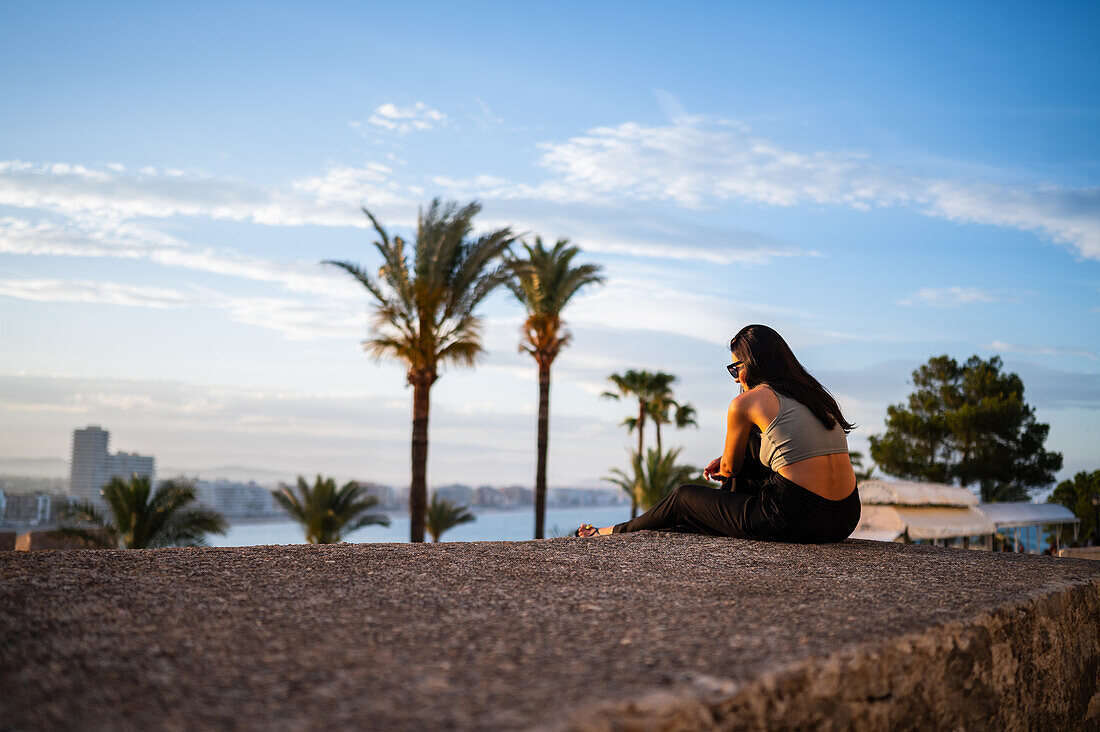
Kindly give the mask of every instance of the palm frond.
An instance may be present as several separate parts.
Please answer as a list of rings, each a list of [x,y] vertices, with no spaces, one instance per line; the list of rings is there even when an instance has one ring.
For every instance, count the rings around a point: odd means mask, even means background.
[[[671,492],[679,485],[690,482],[697,468],[676,463],[681,450],[677,448],[664,452],[654,449],[647,450],[644,461],[636,452],[631,453],[631,475],[619,469],[613,469],[610,476],[603,479],[621,488],[644,509],[650,508]]]
[[[444,532],[456,526],[476,521],[476,516],[470,512],[466,506],[458,505],[448,500],[440,498],[437,494],[433,494],[432,498],[427,508],[426,519],[426,528],[434,542],[438,541]]]
[[[340,542],[346,534],[368,524],[389,525],[389,518],[383,515],[366,513],[377,504],[377,497],[366,495],[364,487],[353,480],[337,489],[335,480],[318,474],[311,487],[301,475],[297,479],[296,490],[284,485],[272,493],[276,500],[303,529],[306,540],[310,543],[328,544]]]
[[[527,348],[520,347],[542,361],[552,362],[571,338],[561,317],[562,310],[581,287],[604,281],[599,275],[600,267],[592,264],[573,267],[571,262],[580,251],[578,247],[570,245],[568,239],[562,238],[548,251],[540,237],[536,237],[533,245],[526,242],[521,243],[527,255],[523,258],[505,256],[505,265],[510,274],[507,283],[513,294],[526,309],[528,317],[523,330]]]
[[[68,525],[62,525],[48,533],[51,538],[73,540],[88,548],[113,549],[118,549],[117,535],[106,527],[83,527]]]
[[[75,503],[63,513],[59,534],[86,541],[97,546],[120,546],[131,549],[170,546],[187,546],[201,544],[206,533],[225,533],[227,525],[222,515],[207,509],[190,507],[197,501],[194,483],[181,479],[161,481],[154,491],[149,477],[133,475],[128,481],[115,477],[105,485],[103,495],[110,519],[95,506],[88,503]]]

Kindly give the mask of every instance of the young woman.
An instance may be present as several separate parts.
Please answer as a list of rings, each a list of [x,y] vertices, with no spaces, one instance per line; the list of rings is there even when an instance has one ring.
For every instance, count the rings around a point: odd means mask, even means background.
[[[815,543],[843,541],[855,528],[860,518],[860,504],[845,435],[855,426],[845,420],[838,405],[820,383],[804,369],[780,335],[765,325],[748,325],[729,342],[734,362],[726,367],[743,390],[728,406],[724,452],[704,470],[704,478],[722,481],[722,488],[683,484],[642,515],[615,526],[598,528],[586,523],[575,534],[584,537],[643,530],[667,530],[763,540]]]

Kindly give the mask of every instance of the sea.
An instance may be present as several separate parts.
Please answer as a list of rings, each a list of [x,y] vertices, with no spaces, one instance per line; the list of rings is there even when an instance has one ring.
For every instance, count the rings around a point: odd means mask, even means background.
[[[475,511],[476,521],[449,529],[441,538],[441,542],[466,541],[514,541],[531,540],[534,536],[534,508],[530,507],[524,510],[491,510]],[[288,519],[274,518],[269,520],[254,520],[232,523],[225,536],[207,535],[206,539],[209,546],[224,547],[297,544],[306,543],[300,524]],[[570,535],[579,525],[590,523],[599,526],[608,526],[628,520],[630,516],[630,505],[616,506],[548,508],[544,532],[547,538]],[[410,521],[407,514],[387,514],[391,520],[388,527],[374,525],[363,527],[345,536],[343,541],[354,543],[408,542],[410,532]]]

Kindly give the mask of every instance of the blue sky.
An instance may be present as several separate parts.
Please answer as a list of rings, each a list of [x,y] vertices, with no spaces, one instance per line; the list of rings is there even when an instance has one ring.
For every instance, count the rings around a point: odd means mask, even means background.
[[[72,428],[95,422],[112,430],[114,448],[155,454],[162,469],[201,471],[235,464],[284,474],[321,472],[401,483],[408,481],[409,396],[400,366],[369,361],[356,345],[367,332],[367,298],[353,283],[318,265],[320,259],[352,259],[374,266],[362,204],[394,231],[407,233],[419,207],[434,196],[483,202],[479,225],[570,238],[606,269],[608,286],[585,294],[566,313],[575,341],[554,366],[550,483],[592,483],[626,460],[625,407],[597,398],[609,373],[634,367],[677,373],[679,395],[700,409],[700,428],[671,437],[697,465],[720,452],[723,411],[734,390],[724,370],[728,337],[749,321],[776,326],[860,426],[850,439],[857,450],[883,426],[885,407],[906,397],[910,372],[933,354],[1002,356],[1051,430],[1048,447],[1066,455],[1066,473],[1100,467],[1095,447],[1100,418],[1100,61],[1094,43],[1100,12],[1095,4],[610,4],[416,4],[102,4],[4,3],[0,9],[7,40],[0,51],[0,196],[0,458],[66,456]],[[434,389],[429,482],[507,483],[532,481],[536,384],[533,361],[515,351],[521,310],[501,293],[485,306],[487,354],[476,371],[449,370]]]

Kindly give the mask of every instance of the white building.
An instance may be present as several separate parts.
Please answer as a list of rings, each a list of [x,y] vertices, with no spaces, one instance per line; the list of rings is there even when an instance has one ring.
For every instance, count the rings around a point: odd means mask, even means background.
[[[109,432],[93,425],[81,430],[74,430],[70,471],[69,494],[80,500],[100,502],[102,487],[114,477],[128,478],[133,474],[153,480],[155,475],[155,458],[131,453],[118,453],[113,455],[108,452]]]
[[[280,513],[282,509],[278,507],[269,489],[254,482],[242,483],[223,480],[216,481],[197,481],[195,484],[198,502],[228,518],[236,518],[266,516]]]

